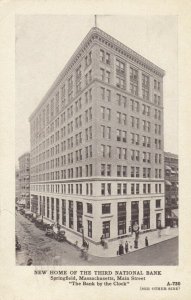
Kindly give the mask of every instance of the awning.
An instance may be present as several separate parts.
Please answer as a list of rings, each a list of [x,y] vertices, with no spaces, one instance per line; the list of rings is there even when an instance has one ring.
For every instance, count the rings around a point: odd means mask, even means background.
[[[172,217],[174,218],[178,218],[178,209],[173,209],[171,212]]]
[[[167,179],[165,182],[166,185],[171,186],[172,185]]]

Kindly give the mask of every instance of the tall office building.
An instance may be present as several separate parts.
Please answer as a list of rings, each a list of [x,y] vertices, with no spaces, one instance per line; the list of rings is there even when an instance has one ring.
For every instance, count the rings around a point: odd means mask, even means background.
[[[120,237],[125,237],[138,227],[140,231],[155,229],[164,225],[164,183],[163,130],[163,81],[164,71],[146,59],[101,30],[94,26],[81,43],[51,87],[30,117],[31,143],[31,209],[51,221],[60,223],[69,235],[75,239],[80,238],[83,232],[85,237],[90,243],[99,244],[101,235],[110,242]]]
[[[19,202],[24,204],[26,208],[30,208],[30,154],[28,151],[21,156],[19,158],[19,173],[20,191],[20,197],[19,197],[21,202]]]

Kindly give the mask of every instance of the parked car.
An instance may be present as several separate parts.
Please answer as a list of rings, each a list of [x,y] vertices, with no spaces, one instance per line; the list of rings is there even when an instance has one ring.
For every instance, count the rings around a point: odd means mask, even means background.
[[[36,227],[37,227],[42,230],[46,230],[47,224],[43,222],[43,218],[42,217],[38,217],[37,219],[36,217],[35,223]]]
[[[25,217],[30,220],[32,220],[33,216],[33,213],[30,211],[25,211]]]
[[[56,222],[53,226],[53,234],[54,238],[58,241],[66,241],[65,231],[62,229],[58,223],[56,225]]]
[[[46,228],[45,233],[46,236],[53,237],[54,235],[53,229],[53,225],[47,224]]]

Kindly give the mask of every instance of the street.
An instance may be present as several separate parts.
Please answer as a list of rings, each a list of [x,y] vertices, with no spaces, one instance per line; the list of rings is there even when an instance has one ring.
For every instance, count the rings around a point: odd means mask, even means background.
[[[45,232],[36,227],[35,225],[18,212],[16,212],[16,234],[21,245],[21,250],[16,252],[16,265],[26,265],[29,258],[33,259],[33,265],[90,265],[130,265],[178,265],[178,237],[165,241],[137,251],[120,256],[111,258],[106,258],[89,255],[88,260],[85,260],[80,257],[80,250],[74,246],[66,242],[59,242],[49,237],[45,237]]]

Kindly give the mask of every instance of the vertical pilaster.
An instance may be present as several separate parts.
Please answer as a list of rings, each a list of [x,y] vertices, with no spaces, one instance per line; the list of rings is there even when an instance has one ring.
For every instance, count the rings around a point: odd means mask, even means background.
[[[126,63],[126,89],[129,93],[130,91],[130,67],[129,63]]]
[[[154,94],[154,81],[153,77],[150,76],[149,81],[149,101],[153,103],[154,101],[153,102]]]
[[[138,70],[138,96],[142,98],[142,71],[140,70]]]

